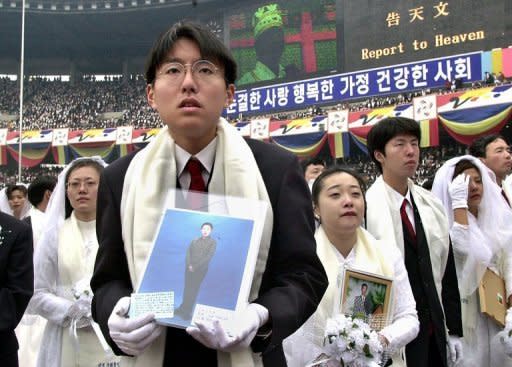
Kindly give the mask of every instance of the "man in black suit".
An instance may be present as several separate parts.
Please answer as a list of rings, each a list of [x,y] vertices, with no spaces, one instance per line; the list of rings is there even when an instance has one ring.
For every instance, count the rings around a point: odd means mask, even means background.
[[[208,271],[210,261],[215,253],[216,247],[216,241],[210,236],[213,226],[210,222],[206,222],[201,225],[201,236],[191,241],[187,250],[185,265],[185,283],[182,304],[175,310],[175,314],[189,320],[192,316],[193,309],[202,282]]]
[[[105,171],[101,178],[98,196],[97,227],[99,248],[91,284],[94,294],[92,309],[93,317],[100,325],[107,340],[117,354],[137,355],[136,364],[156,366],[229,366],[238,364],[231,354],[224,360],[226,353],[258,353],[248,359],[261,358],[265,366],[286,366],[281,341],[301,326],[315,310],[328,284],[325,272],[316,254],[313,232],[314,226],[310,194],[296,157],[275,146],[252,140],[244,141],[228,123],[220,117],[222,110],[233,102],[237,66],[228,49],[208,30],[193,23],[178,23],[165,32],[156,42],[147,62],[146,73],[148,103],[156,110],[167,127],[144,149],[115,161]],[[199,324],[186,330],[156,326],[151,314],[133,319],[127,318],[131,295],[140,278],[139,265],[148,255],[147,246],[153,233],[147,229],[157,223],[165,192],[170,186],[231,194],[253,192],[271,205],[272,215],[269,220],[271,231],[265,232],[266,246],[262,240],[251,293],[255,291],[234,336],[226,331],[221,323]],[[159,333],[166,333],[164,341]],[[152,348],[161,352],[162,358]]]
[[[361,294],[354,298],[353,307],[353,314],[357,316],[362,316],[366,317],[372,313],[372,304],[370,299],[367,295],[368,286],[365,282],[361,286]]]
[[[382,120],[372,127],[367,139],[369,155],[382,173],[367,192],[367,228],[377,239],[390,243],[395,243],[402,253],[416,304],[420,328],[418,336],[406,346],[406,357],[407,365],[418,367],[448,367],[448,357],[453,364],[462,358],[462,333],[461,306],[453,252],[449,234],[448,220],[444,208],[439,200],[430,192],[414,184],[411,178],[415,173],[419,163],[419,144],[421,137],[420,125],[414,120],[403,117],[389,117]]]
[[[33,258],[33,250],[31,230],[27,224],[9,215],[0,212],[0,341],[0,366],[5,367],[18,367],[18,342],[14,331],[22,317],[33,293],[34,289]]]

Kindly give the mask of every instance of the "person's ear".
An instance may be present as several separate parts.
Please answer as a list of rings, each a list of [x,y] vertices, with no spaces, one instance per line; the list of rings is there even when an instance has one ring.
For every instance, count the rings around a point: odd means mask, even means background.
[[[226,108],[227,108],[233,103],[235,94],[235,88],[234,84],[230,84],[227,86],[226,93],[226,100],[224,106]]]
[[[146,94],[148,103],[152,108],[156,110],[157,109],[157,105],[155,99],[154,92],[154,88],[152,84],[148,84],[146,88]]]
[[[317,206],[314,206],[314,215],[315,219],[319,221],[319,223],[321,219],[320,217],[320,213]]]
[[[384,160],[385,156],[381,151],[374,151],[374,156],[377,161],[382,164]]]

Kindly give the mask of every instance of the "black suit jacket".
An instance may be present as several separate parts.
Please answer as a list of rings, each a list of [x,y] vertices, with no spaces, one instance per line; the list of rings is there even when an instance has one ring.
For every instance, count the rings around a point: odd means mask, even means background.
[[[314,223],[310,193],[297,160],[295,156],[277,147],[258,141],[247,139],[267,188],[273,211],[274,221],[270,250],[258,297],[255,301],[269,310],[272,331],[271,336],[263,340],[256,337],[251,346],[255,352],[261,352],[265,366],[286,366],[281,341],[299,328],[315,310],[323,295],[328,284],[325,272],[316,254],[316,247],[314,237]],[[120,205],[125,174],[134,153],[116,161],[106,168],[101,178],[98,194],[97,227],[99,246],[94,273],[91,284],[94,295],[92,307],[93,318],[99,323],[106,338],[116,353],[122,354],[109,335],[107,321],[117,301],[122,297],[130,295],[133,289],[130,280],[121,232]],[[168,328],[167,337],[165,365],[191,365],[216,366],[215,352],[202,346],[182,330],[178,329]]]
[[[0,212],[0,337],[0,365],[8,365],[17,356],[18,344],[14,330],[20,321],[30,300],[34,290],[33,259],[32,229],[25,223],[9,215]]]
[[[461,305],[452,246],[450,241],[448,257],[442,283],[441,299],[439,299],[433,276],[429,249],[422,220],[413,199],[414,218],[416,225],[416,244],[404,226],[404,260],[415,299],[420,325],[420,330],[418,336],[406,346],[406,356],[408,365],[421,367],[428,366],[429,359],[432,349],[429,343],[435,340],[441,363],[438,367],[448,366],[447,359],[445,323],[450,335],[462,337]],[[429,335],[432,328],[433,339]]]

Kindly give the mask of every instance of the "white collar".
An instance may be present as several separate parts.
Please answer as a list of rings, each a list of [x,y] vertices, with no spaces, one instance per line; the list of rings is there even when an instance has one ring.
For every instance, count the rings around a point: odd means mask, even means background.
[[[398,192],[383,180],[384,184],[384,187],[387,191],[391,197],[393,202],[392,203],[393,207],[392,209],[396,210],[400,210],[402,203],[404,199],[408,202],[411,208],[412,208],[411,192],[410,191],[408,187],[407,192],[405,196]]]
[[[198,153],[194,157],[200,161],[204,168],[208,173],[210,175],[213,168],[215,157],[217,142],[217,137],[215,137],[209,144]],[[188,161],[192,155],[185,150],[181,147],[175,143],[175,150],[176,170],[178,178],[182,173]]]
[[[354,245],[349,253],[346,258],[344,257],[334,245],[330,244],[332,247],[336,255],[336,257],[341,266],[350,266],[355,263],[356,257],[356,249],[357,241],[355,245]]]

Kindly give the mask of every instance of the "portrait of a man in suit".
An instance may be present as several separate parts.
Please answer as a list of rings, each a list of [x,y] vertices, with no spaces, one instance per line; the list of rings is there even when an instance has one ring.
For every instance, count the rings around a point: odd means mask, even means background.
[[[216,250],[217,241],[210,236],[213,229],[213,225],[207,221],[201,225],[201,236],[191,241],[186,253],[185,270],[185,281],[183,299],[181,305],[176,309],[175,314],[184,319],[191,319],[194,306],[202,283],[208,271],[209,264]]]
[[[371,314],[372,310],[372,305],[371,300],[367,294],[368,290],[368,286],[365,282],[361,286],[361,294],[354,298],[353,310],[353,314],[357,316],[367,316]]]

